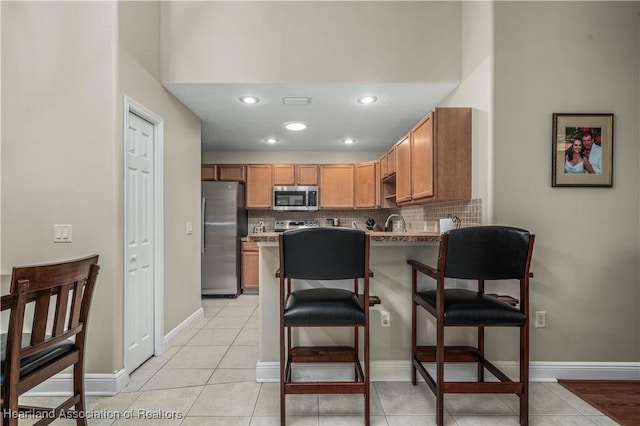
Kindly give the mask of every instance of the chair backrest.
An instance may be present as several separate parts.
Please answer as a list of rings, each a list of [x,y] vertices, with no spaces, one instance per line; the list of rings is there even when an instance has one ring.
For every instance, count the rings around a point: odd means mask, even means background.
[[[281,237],[281,274],[286,278],[328,280],[362,278],[368,275],[366,235],[364,231],[352,229],[327,227],[319,227],[317,228],[304,228],[285,232]]]
[[[451,230],[442,235],[440,256],[445,265],[438,265],[445,277],[463,279],[481,279],[485,280],[518,279],[523,278],[529,273],[529,269],[534,236],[527,231],[519,228],[500,226],[480,226]]]
[[[6,361],[10,363],[12,359],[18,359],[44,350],[51,346],[75,336],[75,348],[82,350],[84,346],[85,326],[89,312],[90,303],[98,271],[98,254],[84,258],[52,264],[13,268],[10,291],[15,300],[10,316],[7,334],[7,346]],[[33,305],[33,318],[31,330],[22,330],[28,305]],[[16,342],[22,341],[23,333],[30,333],[30,342],[23,342],[21,349]],[[49,314],[53,307],[53,315]]]

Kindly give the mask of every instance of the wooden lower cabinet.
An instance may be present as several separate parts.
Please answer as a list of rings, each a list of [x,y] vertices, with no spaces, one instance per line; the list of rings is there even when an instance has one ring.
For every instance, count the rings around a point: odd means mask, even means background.
[[[253,242],[242,242],[242,268],[241,285],[243,290],[259,290],[259,253],[257,243]]]

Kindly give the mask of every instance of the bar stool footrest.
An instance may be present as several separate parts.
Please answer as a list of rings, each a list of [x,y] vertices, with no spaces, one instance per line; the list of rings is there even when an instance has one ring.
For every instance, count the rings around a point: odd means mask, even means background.
[[[447,346],[445,349],[445,362],[481,362],[483,358],[477,348],[470,346]],[[436,346],[418,346],[416,352],[415,357],[421,362],[436,362]]]
[[[347,346],[301,346],[292,348],[289,354],[289,358],[290,362],[358,362],[358,357],[355,348]]]

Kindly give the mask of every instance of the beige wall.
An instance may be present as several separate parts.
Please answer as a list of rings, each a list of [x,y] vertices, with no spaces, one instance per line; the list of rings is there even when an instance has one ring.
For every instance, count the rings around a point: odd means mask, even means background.
[[[473,195],[483,199],[484,222],[520,226],[538,234],[533,267],[536,276],[532,282],[531,309],[547,311],[547,329],[531,329],[531,360],[539,361],[638,361],[640,348],[638,329],[640,318],[638,260],[640,256],[638,171],[635,166],[640,156],[638,145],[638,3],[463,2],[461,12],[461,85],[440,104],[446,106],[468,105],[474,107],[473,156]],[[551,113],[556,112],[595,112],[615,113],[614,187],[610,189],[596,188],[550,188],[550,155]],[[495,360],[514,360],[517,348],[512,334],[489,333],[490,343],[505,344],[499,349],[490,351]],[[203,162],[213,162],[278,162],[248,153],[203,153]],[[583,57],[602,58],[584,65]],[[285,162],[295,162],[296,158],[284,154]],[[625,227],[612,225],[619,222],[622,213]],[[607,316],[616,317],[616,326],[612,326]]]
[[[99,252],[101,268],[91,314],[87,354],[87,372],[92,373],[110,373],[123,369],[123,244],[122,239],[123,213],[123,98],[126,94],[164,119],[165,227],[164,235],[165,333],[169,332],[200,307],[199,205],[200,123],[198,118],[162,88],[156,79],[159,72],[159,3],[73,2],[15,3],[3,1],[2,6],[2,171],[2,274],[9,273],[12,265],[48,262]],[[68,223],[73,225],[73,243],[53,244],[53,224]],[[186,221],[194,224],[194,235],[185,235]]]
[[[272,83],[458,81],[460,76],[460,2],[332,2],[162,2],[162,81],[174,83],[192,82],[223,83]]]
[[[493,106],[492,102],[493,86],[493,39],[492,35],[493,21],[493,3],[481,1],[463,2],[461,14],[462,28],[461,66],[462,78],[458,87],[439,104],[445,107],[469,107],[473,108],[472,119],[472,197],[482,199],[482,217],[484,223],[492,223],[491,199],[492,195],[492,126]]]
[[[121,97],[118,101],[118,109],[122,108],[122,97],[127,95],[164,119],[164,319],[165,335],[200,308],[200,165],[201,145],[200,120],[157,82],[159,64],[160,7],[158,2],[119,2],[119,72]],[[186,222],[192,222],[194,232],[190,235],[186,234]]]
[[[495,2],[495,8],[494,213],[495,223],[506,223],[531,229],[537,236],[532,269],[536,275],[531,284],[531,311],[542,310],[547,312],[547,328],[531,330],[531,359],[537,361],[640,361],[639,323],[639,219],[638,127],[639,109],[638,2]],[[614,129],[613,188],[551,188],[550,160],[552,117],[553,112],[591,112],[614,113]]]
[[[121,366],[113,361],[119,356],[114,340],[120,331],[114,328],[113,312],[118,312],[122,296],[122,272],[120,266],[120,240],[119,181],[121,173],[120,135],[114,127],[116,90],[115,69],[116,3],[60,3],[2,2],[2,199],[2,273],[10,273],[11,266],[55,261],[99,253],[101,268],[94,297],[88,333],[87,368],[89,372],[111,372]],[[52,243],[54,224],[72,224],[74,241],[68,245]]]

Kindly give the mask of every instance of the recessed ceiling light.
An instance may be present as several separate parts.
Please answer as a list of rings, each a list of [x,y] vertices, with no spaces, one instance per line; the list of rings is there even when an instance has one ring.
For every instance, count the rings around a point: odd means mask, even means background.
[[[240,97],[240,101],[246,104],[255,104],[259,102],[259,98],[252,96],[242,96],[244,97]]]
[[[274,143],[278,142],[278,139],[274,138],[268,138],[264,140],[266,141],[266,142],[270,144],[274,144]]]
[[[303,130],[307,127],[306,124],[305,124],[301,122],[288,122],[290,123],[285,123],[285,128],[292,131],[298,131]]]
[[[349,145],[355,143],[355,139],[349,138],[345,139],[344,138],[343,143],[344,143]]]
[[[357,99],[358,102],[364,104],[368,104],[373,103],[377,101],[377,97],[373,96],[365,96]]]

